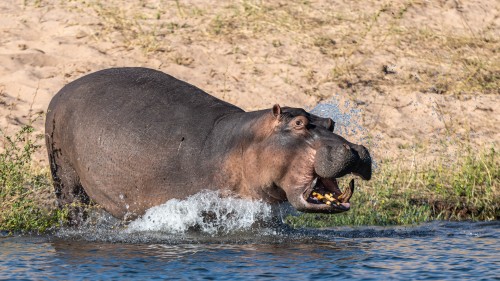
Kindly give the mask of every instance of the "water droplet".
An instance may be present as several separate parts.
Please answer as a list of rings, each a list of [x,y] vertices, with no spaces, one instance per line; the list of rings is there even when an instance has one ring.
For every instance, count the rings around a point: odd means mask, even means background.
[[[222,197],[219,192],[211,191],[203,191],[183,200],[173,199],[168,201],[162,205],[154,207],[146,211],[145,215],[129,224],[128,230],[132,232],[139,231],[161,231],[177,233],[184,232],[192,228],[200,229],[202,232],[213,235],[220,233],[229,233],[234,231],[247,230],[251,228],[255,223],[263,221],[270,221],[274,218],[270,205],[261,201],[253,201],[244,199],[229,197]]]

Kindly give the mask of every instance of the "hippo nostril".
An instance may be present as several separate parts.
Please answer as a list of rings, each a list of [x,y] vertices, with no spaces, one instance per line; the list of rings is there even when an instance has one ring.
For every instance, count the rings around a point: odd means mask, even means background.
[[[354,145],[353,144],[353,149],[359,154],[360,158],[364,158],[369,157],[369,153],[367,149],[364,146],[360,145],[356,145],[358,144]]]
[[[328,118],[327,125],[327,129],[332,132],[334,131],[335,123],[332,119]]]

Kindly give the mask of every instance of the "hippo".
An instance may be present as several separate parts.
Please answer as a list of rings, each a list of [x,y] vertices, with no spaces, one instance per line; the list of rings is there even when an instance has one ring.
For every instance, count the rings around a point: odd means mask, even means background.
[[[311,114],[300,108],[282,107],[276,103],[272,108],[248,112],[208,94],[199,88],[159,71],[145,68],[132,67],[106,69],[89,74],[66,85],[51,99],[46,116],[45,137],[52,176],[58,205],[97,203],[114,217],[121,219],[132,219],[143,215],[147,209],[162,204],[171,199],[182,199],[204,190],[220,191],[224,195],[263,201],[274,204],[288,201],[298,212],[337,213],[349,210],[351,197],[354,189],[354,179],[342,192],[336,179],[351,174],[368,181],[372,176],[372,164],[370,154],[364,146],[351,143],[334,132],[334,120]],[[317,194],[330,193],[331,201],[317,199]]]

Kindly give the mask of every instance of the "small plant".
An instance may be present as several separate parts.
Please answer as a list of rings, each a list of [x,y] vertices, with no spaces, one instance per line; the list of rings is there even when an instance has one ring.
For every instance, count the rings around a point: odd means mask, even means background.
[[[434,220],[494,220],[500,218],[500,161],[498,153],[494,148],[476,154],[468,147],[464,155],[452,164],[441,162],[419,168],[407,168],[396,163],[390,162],[380,163],[381,168],[369,182],[361,182],[352,200],[352,209],[345,213],[333,215],[304,214],[296,217],[289,217],[285,220],[293,226],[310,227],[327,227],[343,225],[399,225],[414,224]]]
[[[123,42],[124,46],[129,49],[138,47],[145,53],[154,52],[162,49],[158,36],[158,21],[161,17],[160,11],[158,11],[153,15],[145,15],[138,13],[128,14],[127,11],[118,6],[110,6],[101,2],[97,2],[92,4],[95,13],[102,21],[102,27],[97,36],[101,40],[108,40],[113,41],[118,39]]]
[[[59,225],[65,222],[67,214],[66,210],[61,210],[57,209],[54,203],[52,188],[49,178],[48,171],[34,168],[32,156],[42,146],[38,144],[43,135],[38,135],[34,136],[34,129],[30,124],[22,127],[19,131],[12,136],[7,135],[3,130],[0,130],[0,134],[3,140],[3,145],[0,150],[0,229],[13,232],[20,231],[24,232],[29,231],[42,232]]]

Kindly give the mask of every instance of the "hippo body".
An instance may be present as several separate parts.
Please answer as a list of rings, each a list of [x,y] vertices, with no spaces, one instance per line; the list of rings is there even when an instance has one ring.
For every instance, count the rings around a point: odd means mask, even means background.
[[[212,96],[194,86],[161,72],[144,68],[115,68],[96,72],[75,80],[61,89],[50,102],[46,119],[46,143],[57,198],[60,206],[76,202],[88,203],[91,199],[117,218],[134,218],[143,214],[148,209],[174,198],[183,199],[204,189],[221,190],[225,194],[254,199],[261,199],[270,203],[289,201],[296,208],[302,211],[332,213],[349,210],[348,195],[341,192],[335,179],[351,172],[368,180],[371,175],[371,160],[368,152],[363,146],[352,144],[333,132],[333,120],[318,117],[296,108],[282,108],[278,105],[266,110],[248,112]],[[318,187],[333,192],[340,202],[329,206],[308,200],[309,193]],[[347,193],[352,193],[353,185]]]

